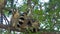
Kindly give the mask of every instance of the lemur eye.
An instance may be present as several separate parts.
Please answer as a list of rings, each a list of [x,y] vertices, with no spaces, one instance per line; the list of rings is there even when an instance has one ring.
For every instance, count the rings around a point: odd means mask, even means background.
[[[17,26],[18,27],[20,27],[18,23]]]
[[[19,24],[22,25],[24,23],[20,21],[19,20]]]
[[[24,20],[24,18],[22,17],[18,19]]]
[[[31,26],[32,25],[30,21],[28,21],[27,25]]]
[[[33,19],[31,19],[34,24],[35,20]]]

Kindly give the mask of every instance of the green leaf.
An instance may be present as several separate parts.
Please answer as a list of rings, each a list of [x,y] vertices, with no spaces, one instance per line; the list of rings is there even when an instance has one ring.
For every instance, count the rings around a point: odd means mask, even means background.
[[[36,4],[38,4],[38,0],[31,0]]]

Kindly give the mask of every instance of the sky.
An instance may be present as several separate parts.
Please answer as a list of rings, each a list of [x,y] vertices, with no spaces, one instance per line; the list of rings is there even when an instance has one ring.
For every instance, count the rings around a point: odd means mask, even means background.
[[[50,1],[48,0],[41,0],[39,1],[48,3]]]
[[[16,2],[17,0],[14,0],[16,1],[14,2],[16,5],[18,6],[23,5],[23,0],[18,0],[19,1],[16,3],[15,2]],[[45,3],[43,2],[47,3],[50,1],[48,0],[40,0],[38,1]]]
[[[23,5],[23,0],[18,0],[18,2],[16,3],[17,0],[15,0],[14,3],[14,5],[15,3],[17,7],[21,5]]]

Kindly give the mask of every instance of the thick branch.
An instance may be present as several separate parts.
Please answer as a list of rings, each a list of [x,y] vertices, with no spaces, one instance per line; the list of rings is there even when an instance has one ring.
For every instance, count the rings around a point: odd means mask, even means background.
[[[13,31],[15,31],[22,32],[22,31],[10,26],[5,25],[1,24],[0,23],[0,28],[5,29],[7,29],[7,31],[9,27],[9,30]],[[42,28],[39,32],[42,34],[60,34],[60,32],[56,31],[50,31],[52,32],[48,31],[46,33],[46,30],[42,30]]]
[[[7,31],[9,27],[9,30],[15,31],[21,32],[21,31],[13,27],[6,25],[0,24],[0,28],[5,29],[7,29]]]

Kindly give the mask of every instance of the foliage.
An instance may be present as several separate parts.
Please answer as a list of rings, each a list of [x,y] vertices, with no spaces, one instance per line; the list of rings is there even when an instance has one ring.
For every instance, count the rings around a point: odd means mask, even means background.
[[[40,28],[41,30],[46,29],[47,31],[60,31],[60,4],[59,3],[60,3],[60,0],[49,0],[49,2],[47,3],[46,2],[39,2],[39,0],[31,0],[31,5],[32,5],[33,12],[32,12],[34,17],[33,18],[35,18],[35,19],[39,20],[40,23]],[[27,11],[27,8],[29,8],[27,7],[27,3],[26,2],[27,0],[23,0],[24,3],[23,3],[23,5],[21,5],[18,7],[16,6],[16,4],[13,4],[14,7],[13,8],[19,8],[18,10],[21,12],[21,11],[24,12],[24,11]],[[4,7],[9,9],[9,8],[12,8],[11,6],[11,4],[8,3],[11,3],[11,0],[7,0],[7,4],[6,5],[7,7]],[[4,10],[5,12],[4,13],[5,13],[5,15],[8,15],[8,11],[7,10]],[[39,32],[37,34],[39,34]],[[34,32],[33,34],[35,34]],[[32,34],[32,33],[29,33]],[[32,4],[33,4],[33,5]],[[33,7],[34,6],[34,7]],[[5,32],[4,32],[5,33]],[[7,33],[7,32],[6,32]]]

